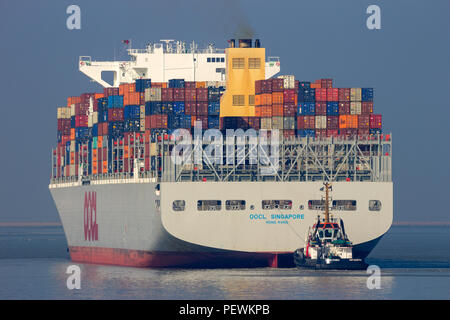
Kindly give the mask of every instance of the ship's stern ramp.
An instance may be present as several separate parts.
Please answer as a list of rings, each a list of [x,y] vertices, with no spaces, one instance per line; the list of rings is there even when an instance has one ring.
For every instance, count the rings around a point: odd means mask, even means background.
[[[319,189],[324,186],[321,182],[165,182],[161,184],[161,215],[163,226],[170,234],[184,241],[212,248],[245,252],[292,252],[303,245],[309,227],[313,225],[321,211],[310,207],[309,200],[321,200],[324,194]],[[333,217],[344,219],[346,231],[354,245],[366,243],[380,238],[389,230],[393,219],[393,182],[334,182],[332,200],[356,200],[357,206],[356,210],[337,210]],[[369,210],[370,200],[377,200],[382,204],[378,211]],[[284,208],[282,203],[290,205]]]

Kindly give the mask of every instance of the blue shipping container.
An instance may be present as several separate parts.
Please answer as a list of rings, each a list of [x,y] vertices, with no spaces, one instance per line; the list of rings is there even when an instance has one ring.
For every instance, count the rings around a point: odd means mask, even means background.
[[[173,102],[173,112],[176,114],[184,114],[185,108],[185,103],[180,101],[176,101],[178,102]]]
[[[124,118],[127,119],[139,119],[140,117],[140,106],[138,105],[126,105],[124,108]]]
[[[297,135],[301,137],[315,137],[315,130],[313,129],[303,129],[301,130],[297,130]]]
[[[327,102],[327,115],[334,116],[338,116],[339,114],[339,102]]]
[[[169,86],[169,88],[184,88],[185,86],[185,80],[183,79],[170,79],[168,84]]]
[[[219,125],[220,123],[219,119],[221,119],[217,116],[208,116],[208,129],[219,129]]]
[[[303,103],[299,103],[299,105],[297,109],[297,114],[300,115],[315,115],[315,103],[313,102],[301,102]]]
[[[211,102],[211,100],[208,104],[208,115],[214,116],[218,116],[220,112],[220,102]]]
[[[151,87],[151,79],[136,79],[135,86],[135,91],[138,92],[145,92],[145,89]]]
[[[374,95],[373,88],[362,88],[361,91],[361,100],[364,102],[373,102],[373,97]]]
[[[117,95],[119,96],[109,96],[108,99],[108,108],[123,108],[123,96]]]

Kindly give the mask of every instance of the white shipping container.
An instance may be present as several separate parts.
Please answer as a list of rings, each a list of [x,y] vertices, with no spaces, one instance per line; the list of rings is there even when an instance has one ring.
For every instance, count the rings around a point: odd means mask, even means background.
[[[70,114],[71,116],[75,116],[75,104],[71,104],[70,110],[71,108]]]
[[[266,117],[262,118],[261,119],[261,129],[272,129],[272,118]]]
[[[350,114],[353,115],[360,115],[361,113],[361,102],[356,102],[352,101],[350,104]]]
[[[145,105],[141,105],[140,108],[140,117],[141,121],[143,119],[145,119]]]
[[[145,89],[144,96],[146,102],[151,101],[161,101],[161,88],[157,87],[153,88],[149,88]]]
[[[140,120],[140,131],[145,131],[145,115],[143,119],[142,117]]]
[[[316,129],[326,129],[327,125],[327,117],[325,116],[315,116],[315,125]]]
[[[67,107],[60,107],[58,108],[57,109],[57,119],[70,119],[70,117],[71,109]]]
[[[272,128],[275,129],[283,129],[283,117],[273,117],[272,120]]]
[[[283,129],[288,130],[294,130],[295,128],[295,117],[284,117],[283,122]]]
[[[361,88],[351,88],[350,91],[350,100],[353,101],[361,101]]]
[[[277,77],[280,79],[283,79],[284,81],[284,88],[287,89],[295,89],[295,76],[293,75],[282,75]]]

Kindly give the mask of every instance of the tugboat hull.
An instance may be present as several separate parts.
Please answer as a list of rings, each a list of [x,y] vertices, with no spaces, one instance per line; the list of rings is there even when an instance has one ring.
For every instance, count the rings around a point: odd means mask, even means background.
[[[294,262],[297,268],[305,269],[326,270],[363,270],[367,269],[367,265],[363,259],[313,259],[305,257],[303,253],[303,249],[299,249],[294,252]]]

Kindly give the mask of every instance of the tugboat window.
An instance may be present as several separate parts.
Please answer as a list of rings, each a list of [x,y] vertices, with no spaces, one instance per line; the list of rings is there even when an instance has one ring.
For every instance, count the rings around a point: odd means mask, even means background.
[[[184,211],[185,209],[185,201],[183,200],[177,200],[173,201],[173,210],[176,211]]]
[[[245,200],[227,200],[226,203],[226,210],[235,211],[245,210],[246,206],[246,204]]]
[[[200,200],[198,201],[197,202],[197,207],[198,211],[220,211],[221,209],[221,200]]]
[[[369,211],[380,211],[381,209],[381,201],[379,200],[369,200]]]

